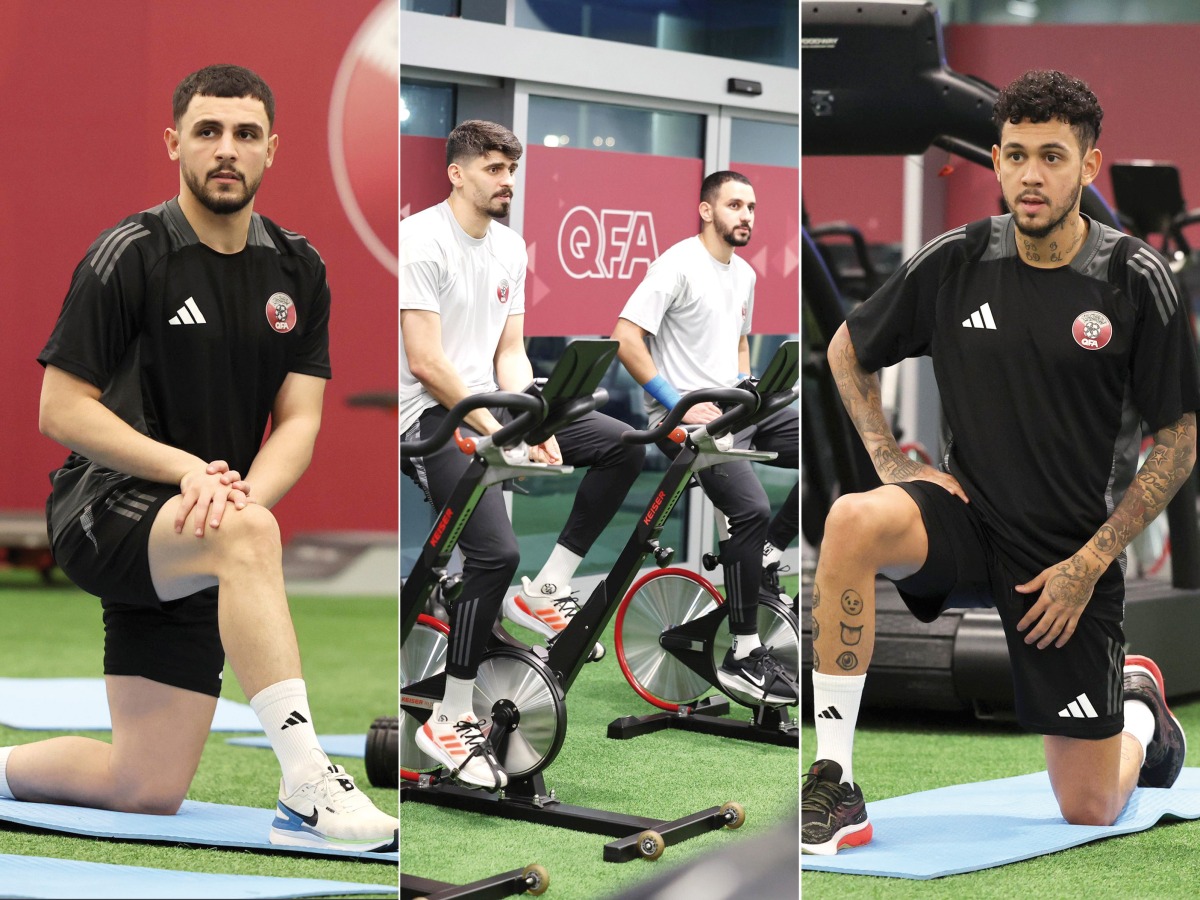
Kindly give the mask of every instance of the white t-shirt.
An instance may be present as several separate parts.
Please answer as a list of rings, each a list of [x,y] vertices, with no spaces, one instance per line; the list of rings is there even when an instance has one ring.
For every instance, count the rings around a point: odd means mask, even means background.
[[[483,239],[472,238],[459,226],[447,201],[403,219],[399,225],[400,309],[429,310],[440,315],[444,353],[472,394],[496,390],[493,360],[507,317],[524,314],[527,252],[523,238],[503,224],[492,221]],[[438,404],[411,372],[402,339],[400,349],[400,430],[404,434],[425,410]]]
[[[660,255],[625,305],[620,315],[649,332],[648,347],[659,374],[681,394],[700,388],[733,386],[739,379],[738,348],[740,336],[748,334],[751,329],[756,274],[750,265],[735,254],[729,264],[722,264],[710,254],[697,235],[677,243]],[[645,408],[652,421],[666,412],[660,404],[646,393]]]

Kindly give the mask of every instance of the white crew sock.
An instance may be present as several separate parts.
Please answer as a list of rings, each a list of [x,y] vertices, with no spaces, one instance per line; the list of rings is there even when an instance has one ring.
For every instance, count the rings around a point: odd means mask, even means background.
[[[535,579],[530,582],[531,587],[536,595],[552,595],[560,593],[569,587],[571,579],[582,561],[581,557],[556,543],[548,559]]]
[[[296,678],[282,681],[261,690],[250,701],[250,705],[261,723],[281,766],[285,794],[291,794],[300,785],[316,780],[331,764],[316,738],[304,680]]]
[[[473,695],[475,683],[475,679],[460,679],[447,675],[445,681],[445,690],[441,705],[441,713],[447,717],[451,722],[458,722],[466,712],[473,713]]]
[[[768,541],[764,544],[762,564],[764,568],[780,563],[784,552],[782,548],[777,548]]]
[[[817,742],[816,759],[828,759],[838,763],[842,770],[842,782],[854,783],[852,760],[854,736],[866,675],[851,676],[822,674],[814,671],[812,675],[813,691],[813,702]]]
[[[0,748],[0,799],[16,799],[9,786],[8,782],[6,769],[9,755],[14,748],[13,746]]]
[[[751,651],[761,646],[761,640],[757,633],[743,635],[732,634],[732,646],[734,658],[739,660],[747,657]]]
[[[1155,727],[1155,715],[1148,705],[1139,700],[1127,699],[1124,703],[1124,724],[1123,731],[1130,734],[1136,739],[1143,749],[1143,763],[1147,751],[1148,745],[1153,738]]]

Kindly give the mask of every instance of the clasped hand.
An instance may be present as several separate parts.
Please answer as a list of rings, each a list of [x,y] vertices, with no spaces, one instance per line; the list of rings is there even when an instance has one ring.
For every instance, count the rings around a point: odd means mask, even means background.
[[[209,463],[205,468],[188,471],[180,480],[181,501],[174,523],[175,533],[182,533],[188,518],[192,517],[195,537],[204,537],[206,527],[219,528],[228,503],[232,503],[237,510],[245,509],[246,505],[255,502],[249,497],[250,485],[222,459]]]

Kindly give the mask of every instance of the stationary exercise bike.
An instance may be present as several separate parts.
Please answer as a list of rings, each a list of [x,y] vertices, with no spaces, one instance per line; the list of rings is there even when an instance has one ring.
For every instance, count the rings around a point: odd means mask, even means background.
[[[601,582],[559,635],[546,647],[524,645],[498,626],[494,628],[476,678],[474,704],[476,716],[490,723],[489,737],[499,761],[508,774],[508,787],[495,796],[453,785],[438,768],[428,769],[401,786],[400,801],[422,802],[616,837],[604,847],[604,860],[617,862],[660,856],[667,845],[722,827],[736,828],[744,822],[745,811],[732,801],[672,821],[627,815],[565,804],[545,784],[543,773],[559,754],[567,730],[565,695],[589,657],[595,640],[605,627],[649,554],[659,566],[669,565],[675,551],[659,545],[657,538],[694,471],[734,459],[771,459],[773,454],[721,449],[715,441],[757,419],[763,394],[743,388],[715,388],[688,392],[660,425],[650,430],[626,432],[621,439],[631,443],[651,443],[667,437],[681,446],[608,576]],[[422,722],[445,686],[443,673],[403,686],[401,704],[412,717]],[[691,407],[704,402],[726,403],[733,407],[713,421],[690,432],[677,426]]]
[[[453,434],[460,450],[473,458],[432,527],[418,559],[401,589],[401,684],[443,671],[449,628],[446,623],[424,611],[436,592],[444,602],[453,602],[461,592],[461,575],[447,575],[446,566],[461,532],[486,488],[511,478],[570,473],[573,467],[536,464],[504,452],[524,442],[539,443],[555,430],[606,401],[606,392],[595,389],[616,353],[616,341],[582,341],[571,344],[549,378],[536,381],[525,393],[495,392],[468,397],[451,409],[435,433],[419,442],[401,442],[402,462],[428,453],[446,443]],[[550,882],[545,868],[533,864],[465,885],[457,885],[401,874],[402,898],[493,898],[525,893],[542,894]],[[418,719],[410,715],[403,698],[394,740],[397,745],[401,779],[417,779],[419,769],[436,765],[415,745],[415,733],[429,713]],[[517,413],[514,420],[490,436],[465,439],[455,430],[469,412],[483,407],[508,409]],[[397,771],[396,755],[391,756],[391,770]]]
[[[619,667],[637,694],[665,712],[619,718],[608,725],[608,738],[627,739],[667,729],[677,729],[786,746],[799,746],[799,728],[784,706],[766,704],[760,698],[722,687],[716,673],[731,645],[724,598],[707,579],[686,569],[668,568],[647,574],[633,585],[618,607],[614,640]],[[759,636],[795,682],[799,679],[800,630],[797,605],[782,598],[764,597],[759,600],[757,619]],[[758,412],[742,428],[795,402],[799,342],[784,342],[755,387],[761,398]],[[730,699],[753,712],[749,721],[722,717],[730,712]],[[719,556],[709,553],[701,561],[707,571],[721,564]],[[722,694],[699,699],[715,686]],[[759,454],[746,459],[771,459],[775,454]],[[727,536],[722,515],[717,518],[723,537]]]

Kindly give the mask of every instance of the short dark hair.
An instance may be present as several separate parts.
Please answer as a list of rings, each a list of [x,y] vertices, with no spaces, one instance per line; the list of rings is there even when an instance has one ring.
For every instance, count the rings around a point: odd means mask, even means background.
[[[1018,124],[1025,119],[1034,124],[1059,119],[1070,126],[1084,151],[1096,145],[1100,134],[1103,112],[1095,95],[1084,82],[1056,70],[1035,70],[1025,73],[1001,90],[993,108],[993,119],[999,135],[1005,123]]]
[[[275,101],[269,86],[254,72],[244,67],[227,64],[218,64],[208,66],[185,77],[176,88],[172,100],[174,122],[178,125],[195,95],[215,97],[249,97],[260,100],[264,105],[268,119],[269,127],[273,127],[275,111]]]
[[[453,163],[467,161],[483,156],[492,151],[499,151],[512,161],[519,160],[523,152],[523,147],[519,139],[506,127],[489,121],[476,119],[463,121],[448,135],[446,147],[446,162],[448,166]]]
[[[735,181],[752,187],[750,180],[744,175],[734,171],[725,170],[711,173],[703,181],[700,192],[700,202],[714,203],[723,185],[730,181]]]

